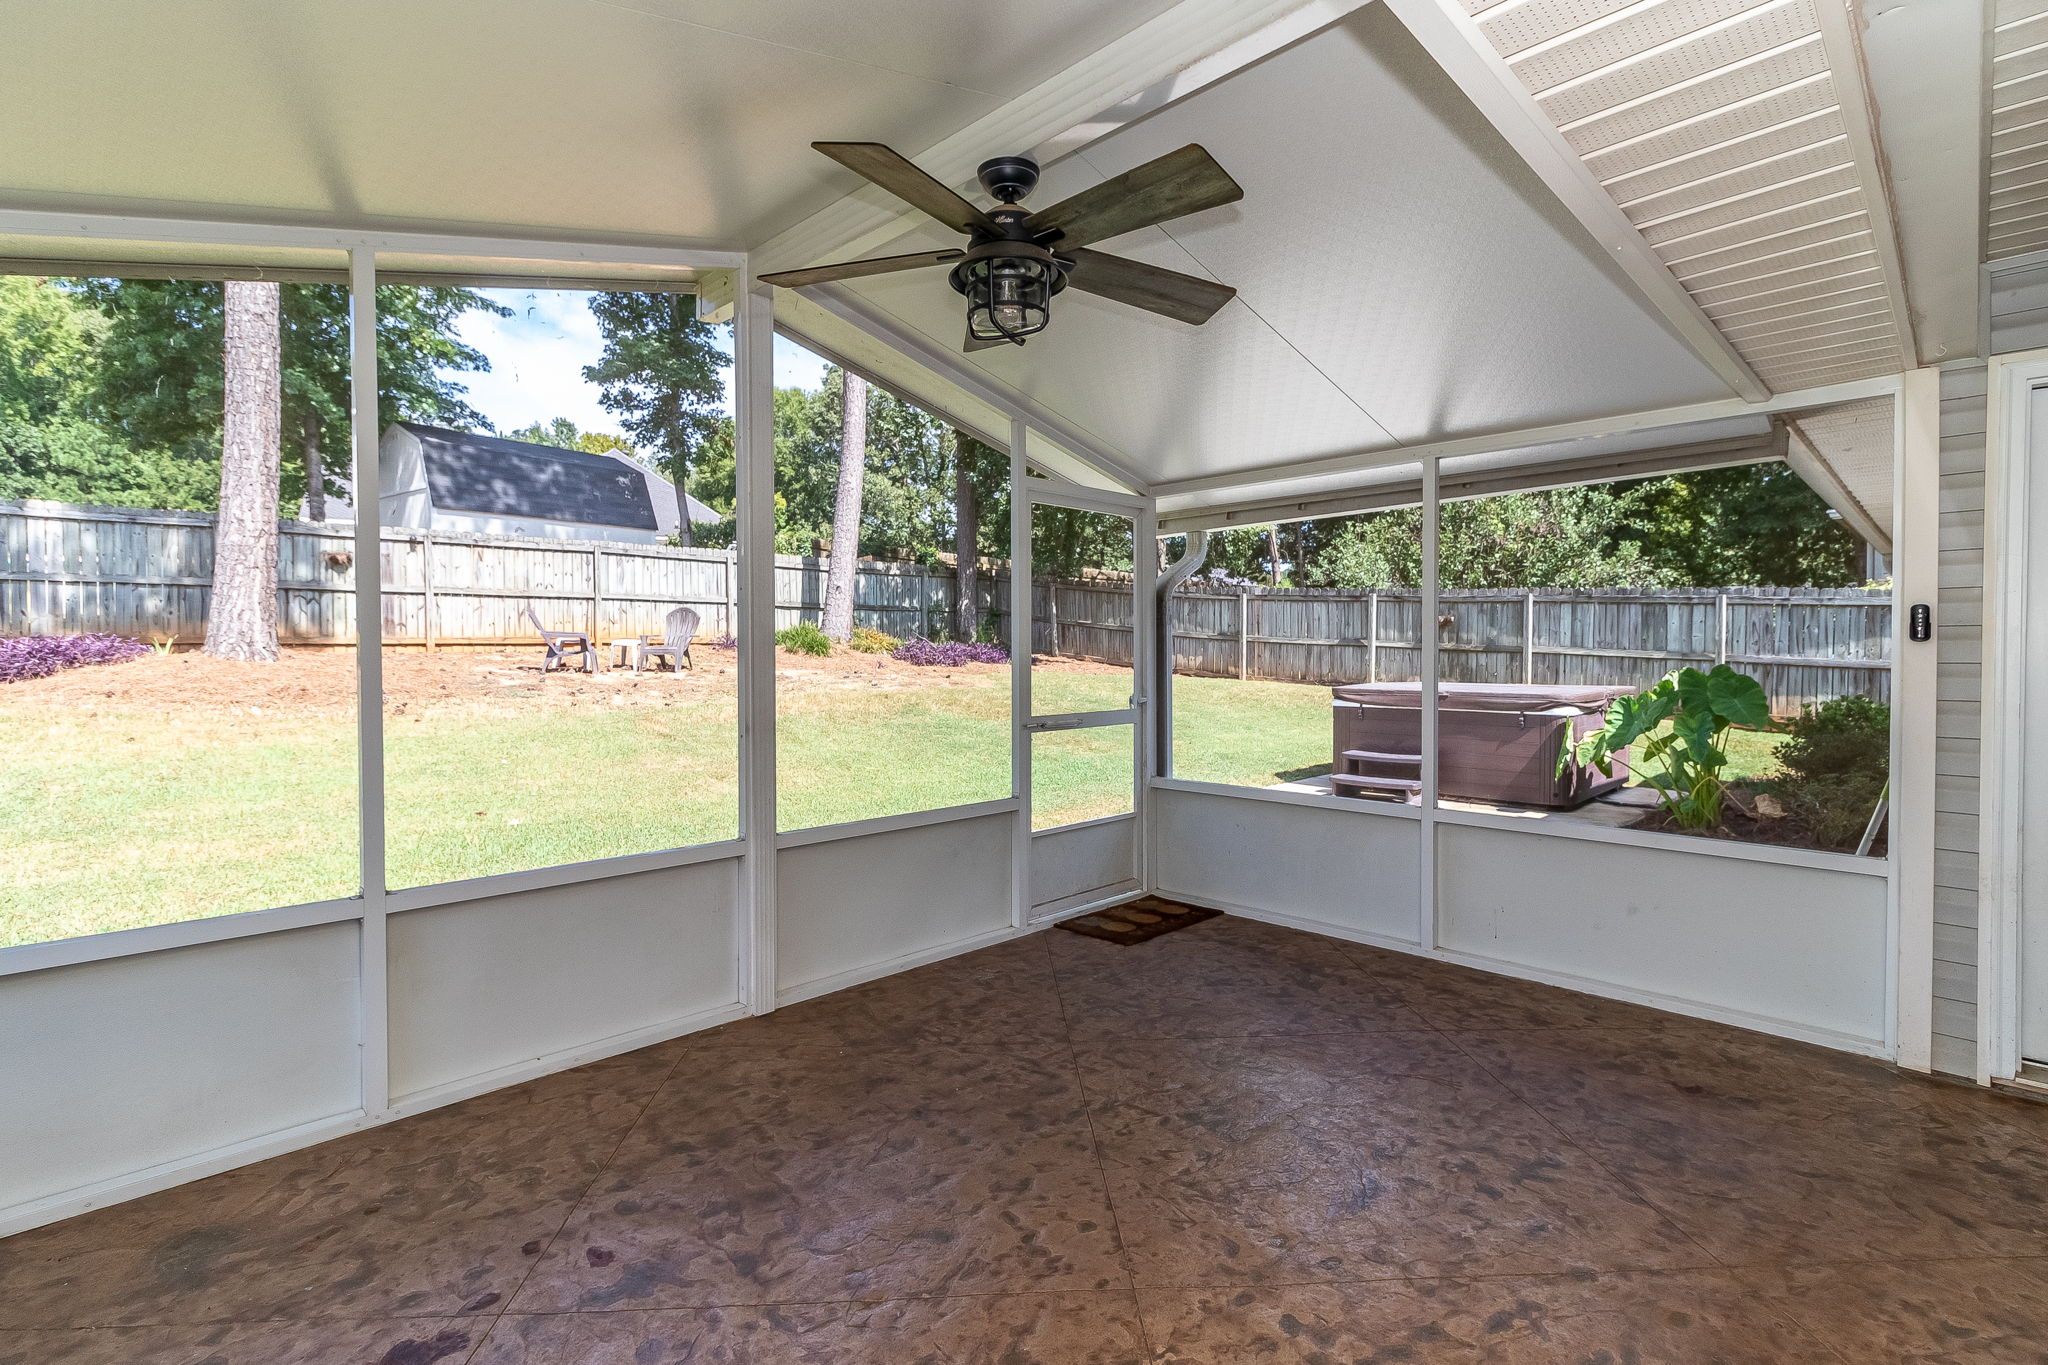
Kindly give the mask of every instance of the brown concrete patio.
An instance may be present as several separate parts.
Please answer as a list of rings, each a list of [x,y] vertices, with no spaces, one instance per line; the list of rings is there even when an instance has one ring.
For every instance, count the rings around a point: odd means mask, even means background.
[[[2048,1358],[2048,1107],[1917,1080],[1819,1049],[1228,917],[1132,948],[1051,932],[478,1099],[0,1242],[0,1365],[679,1365],[683,1362],[978,1362],[984,1365],[1134,1365],[1138,1362],[2016,1362]]]

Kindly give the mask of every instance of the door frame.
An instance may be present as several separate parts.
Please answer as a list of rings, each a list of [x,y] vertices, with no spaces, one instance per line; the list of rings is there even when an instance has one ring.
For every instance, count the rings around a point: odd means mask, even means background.
[[[1056,478],[1031,478],[1025,466],[1030,424],[1014,420],[1011,445],[1012,685],[1013,792],[1018,804],[1013,867],[1013,929],[1020,931],[1055,918],[1069,917],[1140,894],[1149,884],[1149,853],[1145,839],[1148,765],[1152,757],[1148,721],[1151,712],[1153,587],[1156,579],[1156,556],[1145,553],[1156,541],[1156,510],[1151,498],[1086,487]],[[1035,715],[1031,687],[1034,580],[1031,547],[1035,508],[1051,506],[1129,517],[1133,533],[1133,590],[1132,703],[1127,709]],[[1127,724],[1132,732],[1132,814],[1039,831],[1033,831],[1032,755],[1034,736],[1046,732]],[[1080,905],[1063,906],[1051,915],[1039,915],[1032,885],[1032,849],[1037,838],[1124,818],[1132,821],[1133,870],[1132,882]]]
[[[2025,600],[2031,556],[2028,505],[2033,481],[2027,455],[2035,436],[2031,401],[2037,390],[2048,389],[2048,347],[1990,358],[1987,375],[1986,492],[1982,705],[1980,735],[1978,1077],[1979,1082],[2039,1084],[2021,1075],[2024,784],[2027,745],[2044,727],[2028,724],[2026,665],[2030,632]]]

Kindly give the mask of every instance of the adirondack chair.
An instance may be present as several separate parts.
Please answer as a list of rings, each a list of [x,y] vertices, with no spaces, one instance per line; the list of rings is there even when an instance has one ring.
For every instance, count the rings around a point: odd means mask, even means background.
[[[565,666],[574,655],[584,672],[596,673],[598,665],[598,654],[588,633],[572,631],[554,631],[547,629],[530,602],[525,607],[525,614],[543,640],[546,651],[543,664],[543,673],[551,671],[558,666]]]
[[[635,671],[639,672],[649,659],[667,657],[672,670],[679,671],[686,663],[694,670],[694,663],[690,655],[690,645],[700,623],[700,615],[694,608],[677,607],[666,615],[664,634],[658,643],[646,636],[636,656]]]

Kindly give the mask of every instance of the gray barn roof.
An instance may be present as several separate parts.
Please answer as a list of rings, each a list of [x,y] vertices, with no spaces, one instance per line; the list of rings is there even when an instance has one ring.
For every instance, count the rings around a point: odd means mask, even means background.
[[[406,422],[398,424],[420,441],[427,482],[435,508],[488,515],[532,518],[653,531],[660,529],[642,469],[618,457],[464,432]]]

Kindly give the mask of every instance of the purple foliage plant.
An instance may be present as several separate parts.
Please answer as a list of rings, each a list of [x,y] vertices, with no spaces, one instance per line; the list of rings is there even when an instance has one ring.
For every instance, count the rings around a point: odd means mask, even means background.
[[[73,636],[29,636],[0,639],[0,683],[22,681],[50,676],[68,668],[124,662],[150,654],[150,647],[138,640],[107,634],[86,634]]]
[[[1008,663],[1008,653],[999,645],[971,642],[936,642],[920,637],[913,637],[892,652],[891,657],[899,661],[919,666],[958,666],[970,663]]]

